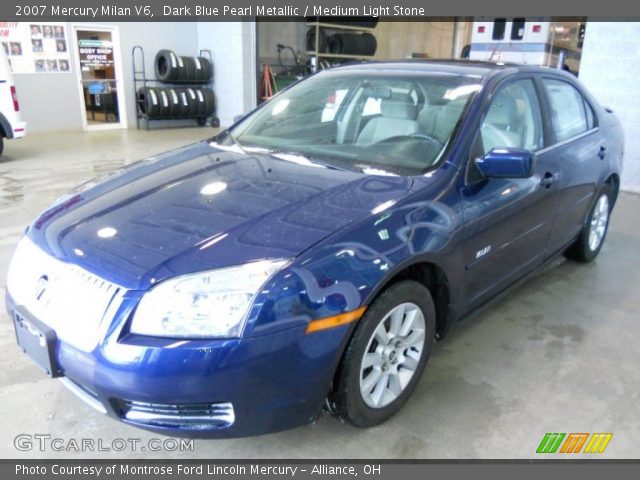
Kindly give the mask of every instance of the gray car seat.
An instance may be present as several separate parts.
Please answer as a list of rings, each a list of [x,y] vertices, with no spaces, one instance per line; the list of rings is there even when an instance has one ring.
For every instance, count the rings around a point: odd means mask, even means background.
[[[356,144],[361,145],[369,145],[396,136],[403,136],[415,134],[420,131],[420,126],[416,120],[417,110],[410,95],[394,93],[388,98],[382,99],[380,107],[382,116],[371,119],[365,126],[356,140]]]
[[[520,147],[522,143],[518,107],[514,97],[505,93],[503,93],[494,100],[487,113],[481,127],[481,132],[484,149],[486,153],[493,148],[506,147]]]

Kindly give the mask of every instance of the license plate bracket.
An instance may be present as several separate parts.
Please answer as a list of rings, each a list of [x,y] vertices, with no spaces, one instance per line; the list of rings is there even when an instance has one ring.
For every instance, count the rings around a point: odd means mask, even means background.
[[[53,378],[62,376],[60,371],[55,362],[54,354],[57,338],[55,331],[31,315],[23,309],[17,307],[13,313],[13,321],[18,344],[23,350],[49,377]]]

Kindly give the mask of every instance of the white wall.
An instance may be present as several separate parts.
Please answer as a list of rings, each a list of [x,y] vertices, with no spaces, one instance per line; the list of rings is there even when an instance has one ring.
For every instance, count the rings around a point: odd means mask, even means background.
[[[217,103],[217,112],[222,127],[230,125],[234,117],[247,112],[254,108],[256,104],[255,26],[253,22],[197,22],[197,41],[199,49],[208,49],[212,52],[214,67],[214,87]]]
[[[624,168],[621,181],[623,189],[640,193],[640,119],[640,94],[638,90],[638,80],[640,76],[640,22],[588,22],[587,25],[581,61],[579,78],[596,98],[604,105],[612,108],[622,123],[626,138]]]
[[[19,74],[14,76],[20,102],[23,119],[28,122],[28,132],[59,130],[82,129],[82,124],[79,89],[75,64],[76,52],[72,49],[70,53],[72,73],[56,74]],[[122,83],[125,89],[127,116],[130,127],[135,127],[135,98],[132,80],[131,50],[134,45],[142,45],[145,50],[147,75],[153,76],[153,62],[156,52],[163,48],[170,48],[183,55],[197,55],[197,43],[195,22],[150,23],[142,22],[104,22],[99,25],[118,26],[120,36],[123,71]],[[73,43],[71,36],[74,23],[66,22],[67,37],[70,47]]]

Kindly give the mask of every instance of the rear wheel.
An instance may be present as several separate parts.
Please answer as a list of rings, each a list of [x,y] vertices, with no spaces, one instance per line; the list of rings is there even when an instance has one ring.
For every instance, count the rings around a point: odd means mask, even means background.
[[[608,228],[612,204],[610,188],[607,186],[600,190],[599,194],[580,235],[576,242],[568,249],[566,257],[582,262],[589,262],[595,258],[601,249],[605,239]]]
[[[403,281],[389,287],[374,302],[361,320],[348,346],[338,371],[334,388],[330,396],[330,402],[334,407],[335,413],[342,419],[356,426],[369,427],[382,423],[400,410],[415,388],[425,367],[435,337],[435,309],[429,290],[416,281]]]
[[[0,134],[0,156],[2,155],[4,147],[4,139]]]

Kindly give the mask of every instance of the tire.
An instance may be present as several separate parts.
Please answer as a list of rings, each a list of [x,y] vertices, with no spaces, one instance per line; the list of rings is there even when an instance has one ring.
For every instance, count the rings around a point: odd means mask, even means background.
[[[195,116],[201,117],[205,116],[206,108],[206,104],[205,95],[202,88],[193,88],[196,95],[195,104],[196,102]]]
[[[608,229],[611,211],[613,204],[612,194],[609,185],[605,185],[598,193],[594,204],[591,209],[581,232],[575,243],[565,252],[565,256],[570,259],[584,263],[592,261],[599,253],[605,240]]]
[[[156,78],[162,82],[174,82],[179,80],[181,72],[179,58],[173,51],[167,50],[160,50],[156,55],[154,63]]]
[[[308,51],[316,51],[316,31],[315,27],[307,29],[306,38],[306,47]],[[323,53],[327,52],[327,35],[325,31],[321,28],[319,31],[317,50],[319,53]]]
[[[208,58],[202,57],[195,57],[194,60],[196,71],[195,77],[198,82],[211,82],[213,75],[213,66],[211,62]],[[197,68],[199,64],[200,68]]]
[[[341,54],[343,49],[342,42],[342,38],[339,34],[335,34],[328,37],[327,44],[327,51],[332,54]]]
[[[159,102],[158,117],[165,118],[170,118],[171,110],[171,103],[170,96],[168,92],[168,89],[164,88],[159,88],[155,89],[158,94]]]
[[[425,368],[435,337],[435,307],[429,290],[417,282],[408,280],[394,284],[385,290],[373,303],[360,321],[348,345],[338,370],[329,399],[335,414],[341,419],[358,427],[370,427],[382,423],[398,412],[414,390]],[[390,334],[388,343],[384,348],[375,331],[383,327],[387,333],[392,332],[391,313],[395,321],[400,318],[400,329],[397,335]],[[406,344],[402,344],[403,338],[412,340],[414,347],[406,348]],[[413,312],[413,324],[408,326],[404,324]],[[362,365],[365,358],[376,363],[372,366]],[[403,336],[402,327],[411,328]],[[422,313],[423,322],[421,324],[418,312]],[[420,331],[422,331],[422,345],[420,348]]]
[[[173,118],[177,118],[182,116],[182,103],[180,99],[179,93],[177,88],[171,88],[166,89],[169,100],[169,116]]]
[[[0,156],[2,155],[4,148],[4,139],[0,134]]]
[[[185,90],[189,107],[188,110],[188,117],[196,117],[199,112],[199,104],[195,89],[191,87],[187,87]]]
[[[194,57],[183,56],[181,58],[183,65],[183,74],[181,79],[180,77],[180,82],[195,82],[199,80],[196,77],[196,63]]]
[[[150,87],[143,87],[138,90],[138,102],[139,108],[141,113],[146,114],[150,118],[154,118],[159,116],[160,111],[161,107],[160,102],[157,91],[158,89]]]
[[[215,98],[212,89],[208,88],[202,88],[202,92],[204,97],[204,107],[203,116],[207,117],[212,115],[215,110]]]
[[[178,95],[180,100],[181,108],[181,117],[189,117],[191,110],[191,104],[189,101],[190,97],[188,92],[186,88],[178,88]]]

